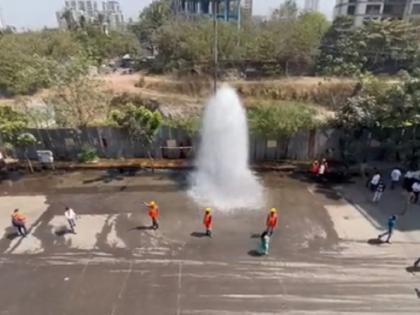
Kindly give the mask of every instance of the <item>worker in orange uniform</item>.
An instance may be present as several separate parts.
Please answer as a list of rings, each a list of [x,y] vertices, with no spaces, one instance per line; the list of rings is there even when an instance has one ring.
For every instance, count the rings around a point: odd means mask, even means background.
[[[147,206],[148,206],[148,214],[152,221],[152,228],[156,230],[157,229],[159,228],[159,222],[158,224],[159,214],[159,208],[156,202],[155,201],[151,201]]]
[[[276,208],[272,208],[269,213],[267,217],[266,224],[267,228],[266,231],[269,235],[270,236],[273,234],[274,230],[277,226],[278,222],[278,217],[277,210]]]
[[[207,208],[206,207],[204,216],[203,221],[203,223],[206,229],[206,234],[208,237],[212,237],[212,210],[211,208]]]
[[[25,237],[28,233],[26,226],[26,217],[18,210],[20,209],[15,209],[12,214],[11,216],[12,220],[12,224],[17,230],[19,235]]]

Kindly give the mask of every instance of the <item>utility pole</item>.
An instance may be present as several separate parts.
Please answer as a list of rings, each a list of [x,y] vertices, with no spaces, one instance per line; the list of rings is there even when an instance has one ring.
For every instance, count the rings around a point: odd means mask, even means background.
[[[218,29],[217,12],[217,6],[216,1],[219,1],[217,0],[213,0],[212,12],[213,14],[213,21],[214,41],[213,49],[214,57],[214,66],[213,81],[213,85],[214,93],[216,93],[217,89],[218,68]]]

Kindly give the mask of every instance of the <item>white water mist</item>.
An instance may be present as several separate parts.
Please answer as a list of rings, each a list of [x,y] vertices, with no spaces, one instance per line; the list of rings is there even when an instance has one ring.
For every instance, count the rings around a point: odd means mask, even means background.
[[[213,207],[225,211],[236,209],[251,209],[260,208],[263,204],[263,188],[249,168],[249,139],[246,113],[235,90],[229,87],[225,86],[218,90],[215,96],[210,99],[205,110],[201,131],[201,141],[196,163],[197,170],[192,174],[192,187],[190,193],[196,201],[204,206]]]

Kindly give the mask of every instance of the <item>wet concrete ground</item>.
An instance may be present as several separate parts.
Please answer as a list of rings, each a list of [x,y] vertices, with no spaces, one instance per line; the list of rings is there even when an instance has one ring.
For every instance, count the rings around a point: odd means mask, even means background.
[[[330,187],[281,173],[259,174],[267,190],[267,204],[260,209],[224,214],[215,211],[214,239],[202,238],[202,212],[187,195],[186,173],[128,174],[92,171],[28,177],[1,182],[0,213],[0,309],[0,315],[31,314],[37,315],[54,314],[303,314],[311,313],[322,314],[354,313],[359,314],[419,314],[420,303],[414,288],[419,287],[420,273],[405,271],[420,252],[420,208],[411,207],[403,218],[392,245],[369,245],[368,239],[377,235],[385,225],[387,215],[400,206],[403,196],[400,190],[389,192],[379,206],[370,204],[367,193],[360,182]],[[274,205],[280,209],[280,225],[272,240],[270,256],[257,258],[253,252],[257,245],[256,235],[264,229],[266,210]],[[10,227],[10,212],[17,206],[27,215],[32,234],[26,238],[15,238]],[[155,231],[147,229],[150,224],[142,202],[154,199],[158,201],[161,209],[161,230]],[[80,216],[76,235],[67,233],[63,214],[65,205],[72,206]]]

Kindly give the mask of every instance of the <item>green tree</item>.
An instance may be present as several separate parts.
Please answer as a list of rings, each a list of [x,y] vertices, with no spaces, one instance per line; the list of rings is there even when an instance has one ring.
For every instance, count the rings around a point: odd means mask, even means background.
[[[14,143],[19,135],[27,126],[28,122],[25,116],[21,113],[14,110],[8,106],[0,106],[0,135],[3,141],[7,143]]]
[[[395,71],[401,69],[409,69],[413,63],[418,52],[418,38],[417,29],[411,24],[405,21],[393,20],[385,20],[381,21],[373,20],[365,24],[363,28],[359,30],[366,44],[365,48],[362,52],[367,58],[366,68],[371,71],[380,72]]]
[[[15,140],[13,144],[14,146],[22,149],[24,153],[25,159],[27,163],[29,169],[32,174],[34,171],[31,160],[29,159],[28,152],[29,147],[34,145],[38,142],[35,136],[29,132],[25,132],[25,133],[20,134]]]
[[[159,0],[153,2],[142,11],[139,17],[139,22],[131,27],[133,31],[144,46],[146,48],[153,53],[155,53],[157,49],[155,42],[155,38],[157,31],[171,19],[171,0]]]
[[[151,145],[163,121],[162,115],[157,111],[152,111],[143,106],[138,107],[130,103],[125,105],[123,109],[116,109],[111,111],[109,115],[109,119],[111,123],[127,131],[129,136],[132,140],[142,143],[150,159],[152,159],[151,151]]]
[[[190,137],[194,137],[198,133],[200,126],[200,120],[198,116],[191,116],[189,117],[176,117],[170,118],[165,120],[165,124],[170,127],[182,130]]]
[[[81,76],[73,80],[63,81],[58,85],[52,89],[48,96],[44,99],[45,103],[53,106],[55,114],[55,119],[58,126],[63,127],[73,127],[73,128],[90,126],[105,121],[109,110],[110,97],[104,90],[101,81],[84,76]]]
[[[335,20],[323,38],[320,47],[320,53],[317,62],[317,70],[320,74],[343,76],[350,76],[361,73],[368,59],[364,56],[363,51],[367,46],[363,40],[361,32],[357,32],[353,27],[353,19],[350,17],[344,16],[336,18]]]
[[[28,156],[28,147],[37,143],[36,137],[29,133],[24,131],[27,126],[28,122],[25,116],[21,113],[14,110],[10,107],[4,106],[0,106],[0,137],[4,144],[12,148],[22,148],[30,171],[33,172],[33,168],[30,160]]]
[[[283,104],[263,104],[251,109],[248,113],[248,117],[251,131],[255,134],[265,137],[272,137],[277,138],[282,137],[287,138],[301,130],[307,130],[314,129],[318,124],[316,118],[316,111],[312,108],[303,104],[297,103],[285,103]]]

